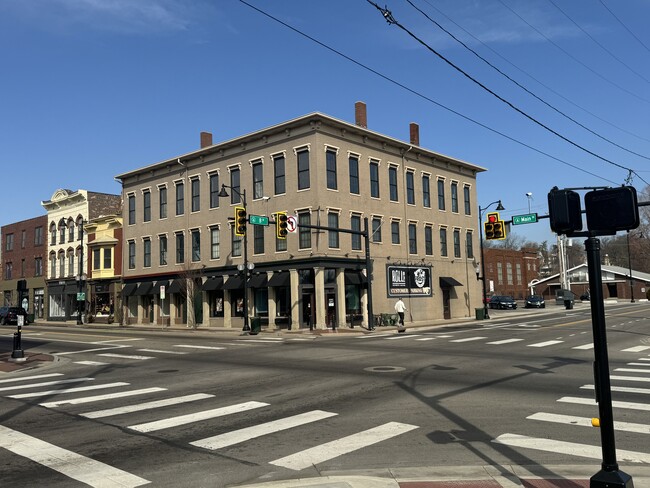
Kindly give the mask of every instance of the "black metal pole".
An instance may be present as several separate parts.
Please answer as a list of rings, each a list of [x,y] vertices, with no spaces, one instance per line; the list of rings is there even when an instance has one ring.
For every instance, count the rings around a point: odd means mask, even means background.
[[[242,330],[249,333],[251,330],[249,323],[248,310],[248,272],[249,274],[248,265],[248,249],[247,242],[248,228],[245,228],[243,239],[243,246],[244,270],[243,274],[244,282],[243,286],[244,292],[243,302],[244,312],[244,325]],[[242,198],[243,206],[244,210],[247,216],[246,190],[244,188],[240,194]],[[236,191],[233,187],[234,192]]]
[[[483,210],[479,204],[479,222],[480,242],[481,264],[482,297],[484,313],[484,319],[490,319],[489,315],[487,301],[485,270],[484,246],[483,243],[483,232],[482,211],[486,209]]]
[[[631,303],[635,303],[634,294],[634,283],[632,273],[631,255],[630,248],[630,241],[629,237],[630,237],[629,231],[627,231],[627,243],[628,261],[629,271],[630,285],[631,299]]]
[[[82,305],[85,299],[81,300],[81,295],[83,291],[82,285],[83,273],[84,247],[83,241],[84,225],[83,218],[80,224],[80,241],[81,241],[79,266],[77,294],[77,325],[82,325]]]
[[[590,479],[590,488],[633,488],[632,478],[624,472],[619,471],[616,456],[610,377],[607,346],[606,331],[602,286],[602,277],[600,259],[600,240],[594,237],[589,237],[585,242],[585,246],[587,257],[591,303],[592,326],[594,341],[594,369],[596,397],[598,403],[602,452],[602,469]]]
[[[365,248],[365,255],[367,278],[367,303],[368,325],[368,330],[374,330],[374,317],[373,310],[372,287],[372,264],[370,256],[370,235],[368,218],[364,216],[364,232],[363,232]]]

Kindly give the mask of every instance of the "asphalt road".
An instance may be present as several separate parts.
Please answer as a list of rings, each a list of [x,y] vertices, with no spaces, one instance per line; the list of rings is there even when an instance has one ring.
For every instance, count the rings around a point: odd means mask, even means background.
[[[267,334],[240,336],[232,334],[69,329],[26,326],[22,339],[26,350],[56,355],[58,360],[47,367],[0,376],[0,478],[5,486],[161,486],[223,487],[254,481],[308,477],[329,472],[354,472],[413,466],[533,465],[585,464],[600,469],[600,431],[589,425],[598,414],[593,391],[591,315],[586,307],[570,311],[557,308],[525,316],[509,311],[491,311],[491,320],[413,330],[403,334],[381,328],[372,333],[323,336]],[[617,432],[618,459],[621,466],[650,464],[648,411],[650,407],[650,323],[648,302],[607,307],[607,329]],[[11,349],[11,327],[0,339],[2,350]]]

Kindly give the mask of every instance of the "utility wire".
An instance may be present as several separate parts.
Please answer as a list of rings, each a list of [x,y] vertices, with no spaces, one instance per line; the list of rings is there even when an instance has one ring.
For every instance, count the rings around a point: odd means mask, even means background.
[[[419,8],[410,0],[406,0],[410,5],[424,16],[430,21],[482,61],[510,81],[530,95],[557,113],[599,138],[611,144],[624,151],[650,161],[650,157],[638,153],[620,145],[596,132],[573,118],[552,105],[534,93],[504,72],[462,41]]]
[[[459,112],[395,80],[335,49],[307,34],[251,4],[244,0],[238,0],[242,3],[261,14],[330,51],[338,55],[354,64],[403,89],[418,97],[431,103],[463,119],[519,145],[574,169],[589,175],[606,181],[615,185],[619,185],[619,183],[608,179],[598,174],[586,170],[576,165],[548,153],[538,148],[517,139]]]
[[[603,6],[618,22],[621,26],[645,48],[648,52],[650,52],[650,48],[638,37],[629,29],[625,23],[623,23],[621,19],[617,16],[614,13],[604,2],[603,0],[599,0],[599,1]]]
[[[498,0],[501,4],[509,10],[532,29],[536,31],[539,35],[543,37],[561,51],[567,56],[591,72],[595,75],[613,86],[626,93],[646,103],[650,104],[650,100],[643,97],[630,91],[618,84],[602,75],[568,52],[527,21],[508,5],[503,2],[503,0]]]
[[[597,119],[606,124],[618,130],[643,141],[650,142],[650,139],[644,137],[616,125],[592,112],[586,108],[579,105],[536,78],[528,72],[518,66],[470,32],[428,1],[429,0],[422,0],[426,3],[449,21],[487,49],[514,68],[568,103]]]

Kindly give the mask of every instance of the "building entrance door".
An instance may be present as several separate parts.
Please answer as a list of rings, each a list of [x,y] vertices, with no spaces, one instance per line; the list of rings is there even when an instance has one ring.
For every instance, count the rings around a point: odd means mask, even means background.
[[[314,297],[313,293],[302,293],[302,326],[308,326],[312,329],[316,321],[315,306]]]
[[[336,306],[336,295],[334,291],[328,291],[326,295],[326,306],[327,314],[326,321],[327,327],[332,329],[336,328],[337,323]]]
[[[448,288],[442,288],[443,311],[443,315],[444,319],[451,319],[450,300],[450,289]]]

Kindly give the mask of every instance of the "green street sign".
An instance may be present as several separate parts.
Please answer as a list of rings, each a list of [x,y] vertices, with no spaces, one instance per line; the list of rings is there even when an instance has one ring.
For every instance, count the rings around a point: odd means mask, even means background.
[[[249,220],[250,224],[255,225],[259,225],[268,226],[269,224],[269,218],[266,216],[261,216],[249,214]]]
[[[85,299],[85,292],[78,292],[77,295],[77,301],[84,301]]]
[[[523,215],[515,216],[512,217],[512,221],[513,225],[527,224],[532,223],[537,223],[538,219],[537,218],[537,213],[533,213],[531,214],[527,214]]]

